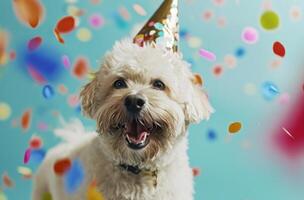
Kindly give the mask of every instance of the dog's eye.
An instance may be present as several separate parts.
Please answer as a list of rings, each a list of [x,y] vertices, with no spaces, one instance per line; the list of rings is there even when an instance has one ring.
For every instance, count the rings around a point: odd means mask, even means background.
[[[161,80],[158,79],[153,81],[153,86],[155,89],[164,90],[165,90],[166,86],[165,85]]]
[[[113,85],[114,88],[117,89],[127,88],[127,86],[126,82],[122,79],[119,79],[115,81]]]

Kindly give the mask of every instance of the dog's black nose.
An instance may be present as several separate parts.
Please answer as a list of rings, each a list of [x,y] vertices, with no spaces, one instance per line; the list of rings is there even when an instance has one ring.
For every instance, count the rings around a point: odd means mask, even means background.
[[[143,107],[145,103],[145,101],[143,97],[139,95],[130,95],[125,98],[125,102],[124,103],[128,111],[132,113],[136,113],[140,111]]]

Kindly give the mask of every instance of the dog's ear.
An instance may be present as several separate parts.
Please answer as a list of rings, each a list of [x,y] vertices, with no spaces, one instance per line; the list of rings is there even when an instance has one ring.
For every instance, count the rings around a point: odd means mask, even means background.
[[[98,79],[97,81],[96,73],[93,79],[93,80],[84,86],[84,87],[80,93],[81,104],[82,106],[82,110],[84,114],[85,115],[93,119],[95,114],[96,108],[95,110],[96,94]]]
[[[199,123],[201,120],[208,119],[213,111],[213,109],[209,102],[208,98],[206,94],[202,89],[203,81],[200,75],[198,74],[193,74],[190,78],[191,84],[191,88],[189,89],[190,95],[189,101],[187,102],[185,110],[185,118],[188,123]]]

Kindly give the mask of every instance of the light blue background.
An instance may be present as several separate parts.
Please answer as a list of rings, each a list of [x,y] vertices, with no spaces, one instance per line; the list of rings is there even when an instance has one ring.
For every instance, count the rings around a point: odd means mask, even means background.
[[[201,176],[195,178],[196,191],[195,200],[304,200],[303,179],[303,170],[293,171],[284,159],[280,159],[279,153],[269,147],[267,141],[280,120],[295,101],[301,90],[303,79],[303,65],[304,31],[303,20],[294,23],[290,18],[289,12],[292,6],[304,7],[304,2],[299,0],[272,0],[272,9],[278,13],[281,20],[280,27],[274,31],[264,31],[259,23],[259,17],[263,11],[263,1],[253,0],[227,0],[223,6],[217,6],[210,0],[186,0],[180,2],[180,22],[182,30],[186,30],[191,35],[201,39],[203,47],[217,54],[217,62],[209,62],[198,56],[198,48],[191,48],[185,39],[181,39],[181,48],[185,59],[193,61],[193,71],[200,73],[203,77],[210,100],[216,111],[209,120],[190,127],[190,145],[189,152],[192,166],[201,168]],[[28,40],[39,34],[43,39],[43,45],[55,49],[62,55],[68,55],[72,63],[79,56],[85,56],[89,58],[92,70],[98,69],[98,61],[106,51],[111,48],[114,42],[129,35],[135,24],[145,22],[162,1],[158,0],[104,0],[98,5],[91,4],[89,0],[80,0],[74,5],[85,10],[85,15],[81,17],[79,27],[88,27],[92,32],[92,40],[88,42],[80,42],[76,36],[77,30],[64,36],[66,44],[61,46],[53,35],[53,29],[58,19],[66,15],[67,2],[60,0],[42,0],[46,10],[45,21],[36,29],[30,29],[19,22],[15,17],[10,0],[0,0],[0,28],[10,32],[9,50],[17,51],[17,59],[0,68],[0,102],[7,102],[12,107],[12,115],[7,121],[0,121],[0,173],[7,171],[15,182],[15,188],[3,189],[9,200],[28,200],[31,189],[31,181],[23,179],[16,171],[17,167],[23,165],[23,154],[33,133],[43,137],[45,148],[49,148],[58,142],[51,132],[51,128],[60,126],[58,119],[51,114],[56,110],[66,119],[77,117],[81,118],[87,126],[94,127],[94,122],[83,118],[76,110],[67,104],[67,95],[56,94],[52,100],[45,100],[41,94],[42,86],[37,84],[19,68],[18,53],[25,47]],[[282,92],[290,95],[290,103],[282,105],[276,100],[270,102],[263,99],[260,88],[264,81],[273,81]],[[228,54],[234,55],[235,50],[242,46],[246,51],[245,55],[237,60],[237,65],[233,70],[225,67],[222,77],[215,77],[212,72],[212,67],[217,64],[224,65],[224,57]],[[64,70],[63,75],[57,82],[49,83],[55,88],[62,83],[69,89],[69,94],[77,93],[86,80],[79,80],[72,76],[69,71]],[[24,134],[20,128],[11,127],[12,121],[19,118],[24,111],[29,108],[33,109],[33,119],[31,129]],[[272,52],[272,43],[277,40],[281,41],[285,46],[287,53],[280,66],[274,70],[270,66],[271,61],[278,59]],[[257,29],[260,35],[258,43],[252,45],[245,44],[241,38],[241,32],[247,25]],[[114,16],[120,6],[126,7],[132,17],[124,28],[115,22]],[[105,25],[99,29],[92,29],[87,22],[92,13],[100,13],[105,19]],[[232,121],[241,121],[243,125],[241,132],[233,136],[228,136],[227,127]],[[140,3],[147,11],[147,16],[139,16],[132,8],[133,3]],[[244,86],[249,82],[257,87],[257,93],[249,97],[244,91]],[[210,9],[214,15],[210,22],[202,21],[202,12]],[[36,128],[39,121],[45,121],[50,129],[46,132],[41,132]],[[218,17],[226,17],[227,25],[221,29],[217,24]],[[218,136],[215,140],[208,139],[206,132],[212,128]],[[33,170],[37,166],[29,165]],[[247,143],[250,148],[243,148]]]

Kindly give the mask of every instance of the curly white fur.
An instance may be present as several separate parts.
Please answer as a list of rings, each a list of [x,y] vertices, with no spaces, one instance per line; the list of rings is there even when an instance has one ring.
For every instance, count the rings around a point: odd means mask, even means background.
[[[103,65],[93,81],[88,84],[81,93],[83,108],[86,115],[97,121],[98,133],[86,133],[85,129],[79,122],[75,122],[60,130],[55,131],[56,135],[63,137],[66,141],[49,151],[35,178],[33,200],[40,200],[45,192],[51,193],[54,200],[82,200],[87,199],[87,189],[92,181],[96,181],[98,190],[103,194],[106,200],[193,200],[193,178],[187,155],[188,142],[186,129],[189,123],[199,122],[204,119],[208,119],[212,109],[205,94],[198,85],[194,83],[192,74],[187,63],[182,60],[181,55],[169,52],[165,52],[161,49],[148,46],[142,48],[134,44],[129,40],[124,40],[115,44],[112,51],[106,54]],[[145,123],[160,123],[162,132],[159,136],[151,136],[151,143],[142,150],[135,151],[128,148],[121,132],[109,133],[110,127],[127,119],[122,102],[123,98],[130,93],[141,93],[148,101],[142,117]],[[64,187],[63,178],[55,175],[53,168],[54,163],[58,160],[66,157],[80,160],[85,170],[85,180],[77,191],[73,194],[67,194]],[[157,171],[157,180],[148,173],[134,174],[119,168],[120,163],[137,165],[144,169]],[[129,88],[122,90],[112,90],[112,82],[119,76],[128,80]],[[162,79],[168,86],[168,91],[158,91],[151,88],[150,81],[154,78]]]

